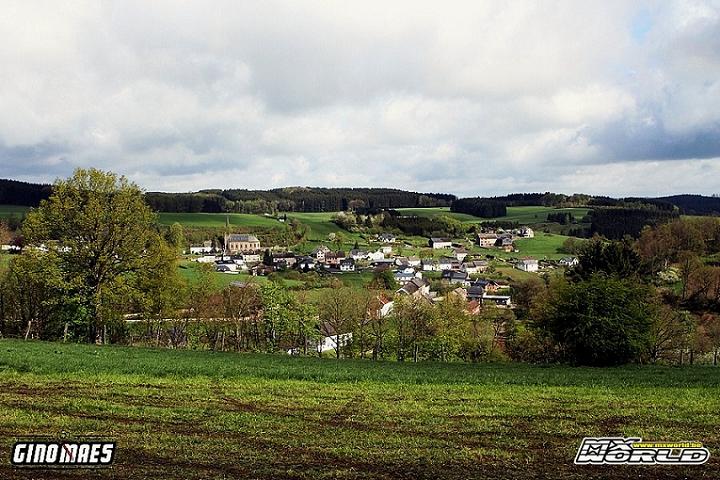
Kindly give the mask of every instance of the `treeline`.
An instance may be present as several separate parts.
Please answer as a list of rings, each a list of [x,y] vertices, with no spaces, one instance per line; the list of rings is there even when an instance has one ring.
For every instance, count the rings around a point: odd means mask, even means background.
[[[455,198],[453,195],[443,194],[409,192],[395,189],[373,188],[304,188],[299,187],[268,190],[245,190],[241,189],[219,190],[204,190],[197,193],[188,193],[182,194],[153,192],[146,194],[146,200],[154,210],[169,212],[224,212],[247,213],[272,213],[280,211],[311,212],[322,212],[343,211],[359,209],[383,209],[407,207],[426,207],[449,206]]]
[[[51,187],[48,185],[36,184],[12,180],[0,179],[0,204],[27,206],[35,207],[39,205],[40,201],[49,197],[51,192]]]
[[[716,195],[711,196],[693,195],[675,195],[673,196],[663,197],[659,199],[673,204],[680,208],[681,213],[688,215],[720,215],[720,198]]]
[[[679,212],[674,209],[669,209],[647,204],[643,206],[630,207],[626,206],[610,207],[596,207],[589,213],[591,220],[590,233],[604,236],[610,239],[620,239],[627,235],[637,238],[645,226],[655,226],[670,221],[679,217]]]
[[[484,218],[488,218],[503,217],[507,215],[507,204],[497,200],[475,197],[477,198],[461,198],[452,202],[451,209],[452,212],[464,213]]]

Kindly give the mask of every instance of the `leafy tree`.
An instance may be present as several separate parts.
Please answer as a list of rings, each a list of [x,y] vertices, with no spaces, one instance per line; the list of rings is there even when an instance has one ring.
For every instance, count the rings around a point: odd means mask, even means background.
[[[655,307],[651,299],[651,290],[646,286],[631,279],[620,279],[599,274],[594,274],[587,279],[576,283],[559,283],[554,287],[539,325],[546,329],[564,350],[568,360],[577,364],[598,366],[623,364],[635,360],[649,348],[652,319],[655,314]]]
[[[9,244],[12,238],[12,234],[8,225],[6,222],[0,221],[0,245]]]
[[[271,255],[269,248],[264,251],[262,263],[267,266],[271,266],[273,264],[273,260],[272,253]]]
[[[182,225],[178,222],[174,222],[170,227],[168,231],[166,236],[167,242],[171,247],[177,251],[181,251],[184,249],[186,242]]]
[[[144,202],[142,191],[124,177],[94,169],[78,169],[70,179],[56,181],[51,196],[28,214],[23,229],[28,244],[37,247],[45,245],[57,254],[65,283],[89,314],[86,336],[87,340],[104,339],[108,325],[117,316],[115,296],[120,289],[130,295],[143,295],[137,280],[138,274],[152,267],[158,260],[155,256],[160,251],[152,246],[165,242],[156,229],[156,217]]]
[[[641,259],[629,241],[605,241],[596,237],[582,244],[579,254],[577,266],[568,271],[568,277],[576,281],[586,279],[598,273],[623,278],[637,277],[641,270]]]
[[[321,332],[326,336],[330,337],[334,337],[336,347],[335,352],[337,360],[341,357],[342,345],[341,336],[352,332],[355,320],[358,318],[358,304],[354,301],[352,288],[345,287],[343,288],[331,289],[323,293],[317,306],[319,316]]]
[[[65,323],[68,322],[68,335],[71,339],[76,334],[75,322],[83,319],[83,310],[69,291],[69,286],[64,283],[59,258],[54,251],[27,250],[20,255],[14,257],[3,279],[1,294],[4,320],[8,323],[6,333],[13,332],[20,335],[48,340],[65,337]]]
[[[388,269],[380,271],[376,271],[373,275],[373,278],[369,284],[369,288],[375,290],[397,290],[398,286],[397,282],[392,271]]]

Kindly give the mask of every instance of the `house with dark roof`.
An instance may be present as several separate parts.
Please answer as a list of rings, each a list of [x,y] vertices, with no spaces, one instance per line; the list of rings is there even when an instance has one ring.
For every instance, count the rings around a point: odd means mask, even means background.
[[[443,270],[441,279],[447,281],[451,284],[455,284],[466,285],[470,284],[468,275],[466,272],[451,270]]]
[[[261,249],[260,242],[256,236],[248,234],[227,234],[225,237],[225,246],[227,251],[232,254],[237,253],[254,252]]]
[[[407,295],[416,298],[418,298],[425,295],[429,295],[430,291],[430,284],[426,279],[415,277],[409,281],[404,284],[396,293],[402,295]]]

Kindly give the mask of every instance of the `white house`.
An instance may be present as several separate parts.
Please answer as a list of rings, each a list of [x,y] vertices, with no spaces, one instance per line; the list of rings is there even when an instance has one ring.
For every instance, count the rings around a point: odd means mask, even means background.
[[[204,255],[206,256],[199,257],[195,259],[196,262],[201,263],[213,263],[216,261],[217,257],[214,255]]]
[[[519,236],[525,238],[534,238],[534,231],[529,227],[522,227],[519,232]]]
[[[450,239],[437,237],[432,237],[429,241],[429,245],[434,249],[452,248],[452,243]]]
[[[242,254],[242,256],[243,261],[244,260],[246,264],[258,263],[262,260],[260,254],[256,253],[246,253]]]
[[[382,260],[385,258],[385,254],[381,251],[378,251],[374,252],[369,252],[367,256],[368,260],[372,262],[380,260]]]
[[[400,284],[404,284],[414,279],[414,278],[418,278],[422,276],[420,272],[411,272],[395,271],[394,276],[395,280]]]
[[[312,252],[311,256],[315,258],[319,261],[324,261],[325,259],[325,255],[331,251],[328,247],[322,245],[318,247]]]
[[[511,307],[511,297],[507,295],[492,295],[484,294],[481,298],[482,304],[493,304],[497,306],[506,307]]]
[[[577,265],[578,265],[579,261],[577,257],[563,257],[558,263],[562,266],[569,267],[573,267]]]
[[[461,247],[457,248],[453,248],[453,255],[454,253],[456,259],[461,262],[467,257],[468,253],[466,249]]]
[[[425,271],[438,271],[439,269],[438,263],[436,260],[432,259],[423,259],[422,262],[422,270]]]
[[[351,258],[347,258],[341,261],[339,266],[341,271],[346,272],[350,272],[355,271],[355,261]]]
[[[437,270],[439,271],[448,270],[452,269],[453,261],[455,259],[448,257],[443,257],[438,260]]]
[[[221,263],[216,265],[216,272],[230,273],[237,272],[238,266],[234,263]]]
[[[201,246],[191,246],[189,250],[191,255],[195,255],[208,254],[212,252],[213,248],[211,242],[206,242]]]
[[[356,261],[359,261],[367,259],[369,255],[367,251],[356,249],[354,249],[350,251],[350,258],[351,258]]]
[[[526,272],[537,272],[539,268],[538,260],[529,258],[525,258],[515,264],[516,268]]]
[[[479,246],[485,248],[489,248],[494,247],[496,243],[498,238],[497,234],[493,233],[478,233],[477,236],[477,242]]]
[[[383,295],[378,297],[379,305],[378,314],[380,318],[387,317],[392,312],[394,305],[393,299],[388,298]]]
[[[304,270],[310,270],[315,269],[316,265],[316,261],[313,258],[309,257],[303,257],[298,260],[297,265],[299,269]]]
[[[394,243],[396,240],[396,236],[390,233],[382,233],[378,235],[378,241],[382,242],[383,243]]]
[[[461,269],[462,270],[469,274],[474,274],[483,272],[488,269],[489,264],[487,261],[481,260],[476,260],[472,261],[466,262],[462,264]]]
[[[380,247],[379,251],[384,254],[391,254],[392,252],[392,247],[388,245],[385,245]]]

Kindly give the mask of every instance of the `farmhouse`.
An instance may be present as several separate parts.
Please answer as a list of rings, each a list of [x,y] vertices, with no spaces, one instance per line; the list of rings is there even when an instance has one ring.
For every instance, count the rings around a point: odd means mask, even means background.
[[[385,256],[384,252],[380,251],[375,251],[377,252],[369,252],[367,256],[367,259],[372,262],[376,262],[377,261],[382,260],[386,257]]]
[[[237,270],[237,265],[233,263],[220,263],[216,265],[216,270],[217,272],[228,273],[236,272]]]
[[[438,271],[440,270],[438,261],[431,258],[429,259],[423,259],[422,262],[422,270],[425,271]]]
[[[474,283],[467,287],[467,291],[466,296],[468,300],[481,300],[485,292],[484,286],[480,285],[476,283]]]
[[[212,253],[214,249],[213,248],[212,241],[209,240],[204,242],[202,246],[190,246],[190,254],[196,255],[207,254]]]
[[[452,248],[452,243],[450,239],[437,237],[433,237],[429,239],[429,246],[434,249]]]
[[[359,261],[364,260],[368,258],[369,254],[368,252],[360,249],[352,249],[349,254],[350,258],[354,260]]]
[[[216,261],[217,257],[214,255],[205,255],[198,258],[194,260],[199,263],[213,263]]]
[[[404,284],[396,293],[402,295],[407,295],[416,298],[418,298],[425,295],[429,295],[430,291],[430,285],[428,281],[422,278],[418,278],[416,277],[409,281]]]
[[[225,245],[228,252],[235,253],[255,252],[261,248],[259,240],[256,236],[248,234],[230,234],[225,236]]]
[[[355,271],[355,261],[351,258],[346,258],[341,261],[340,262],[339,266],[341,271],[348,272]]]
[[[497,234],[493,233],[477,233],[477,242],[479,246],[485,248],[489,248],[495,246],[496,242],[497,242],[498,238]]]
[[[446,270],[451,270],[453,266],[454,258],[450,257],[443,257],[438,260],[438,266],[437,270],[441,271]]]
[[[446,270],[442,272],[442,279],[447,281],[451,284],[459,284],[464,285],[469,284],[468,278],[468,274],[464,272],[450,270]]]
[[[337,252],[331,252],[325,253],[324,258],[324,263],[330,266],[338,267],[340,264],[340,262],[346,258],[344,251],[339,251]]]
[[[297,259],[294,253],[290,252],[285,252],[281,253],[273,254],[272,259],[273,264],[280,268],[291,268],[297,263]]]
[[[329,248],[323,245],[316,247],[311,254],[311,256],[321,262],[325,260],[325,255],[331,252]]]
[[[467,257],[468,253],[466,249],[462,247],[458,247],[453,249],[453,253],[458,261],[461,262]]]
[[[530,258],[525,258],[515,264],[516,268],[523,271],[528,272],[537,272],[539,268],[538,260]]]
[[[485,272],[489,266],[489,262],[484,260],[476,260],[472,261],[466,262],[461,265],[461,270],[462,270],[469,274],[474,274],[478,273]]]
[[[559,263],[561,266],[568,267],[573,267],[577,265],[578,265],[579,261],[577,257],[565,257],[561,259],[560,259]]]
[[[393,300],[384,295],[379,295],[377,298],[377,314],[379,318],[383,318],[389,315],[392,311],[394,304]]]
[[[414,278],[418,278],[422,276],[419,272],[412,272],[396,271],[394,273],[394,277],[397,282],[402,285],[414,279]]]
[[[524,227],[520,228],[519,232],[519,236],[525,238],[534,238],[534,231],[529,227]]]
[[[297,262],[297,267],[301,270],[307,271],[308,270],[312,270],[316,268],[316,260],[311,257],[301,257]]]
[[[511,307],[511,297],[507,295],[483,295],[481,300],[483,305],[486,304],[492,304],[497,306],[506,307]]]
[[[378,241],[382,242],[383,243],[394,243],[396,240],[396,236],[390,233],[382,233],[378,235]]]

